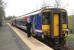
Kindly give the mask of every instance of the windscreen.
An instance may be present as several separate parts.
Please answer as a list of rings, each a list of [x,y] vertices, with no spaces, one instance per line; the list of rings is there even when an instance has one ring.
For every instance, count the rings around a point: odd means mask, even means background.
[[[44,24],[45,25],[50,23],[50,12],[43,12],[42,15],[43,15],[42,18],[42,24]]]
[[[67,16],[66,12],[62,12],[62,23],[65,24],[69,21],[67,21]]]

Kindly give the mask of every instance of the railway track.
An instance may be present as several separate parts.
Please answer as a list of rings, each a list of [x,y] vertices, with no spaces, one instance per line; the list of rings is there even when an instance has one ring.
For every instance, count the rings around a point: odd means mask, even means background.
[[[54,49],[55,50],[72,50],[69,48],[70,46],[69,47],[67,42],[64,46],[55,47],[57,46],[51,46],[46,43],[41,39],[39,39],[35,37],[33,38],[35,38],[48,46]],[[73,40],[70,38],[68,37],[67,40],[69,41],[70,39]]]

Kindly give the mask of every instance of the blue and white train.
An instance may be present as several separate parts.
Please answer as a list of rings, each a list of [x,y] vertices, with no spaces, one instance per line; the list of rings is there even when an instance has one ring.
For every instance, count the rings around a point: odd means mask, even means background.
[[[59,45],[57,44],[64,45],[66,40],[65,41],[65,36],[68,32],[68,18],[66,10],[58,8],[44,8],[46,9],[42,9],[39,13],[31,15],[25,16],[26,17],[17,18],[12,21],[12,25],[14,25],[22,29],[27,30],[26,27],[26,22],[30,21],[32,23],[31,30],[31,36],[35,36],[43,39],[49,44],[54,45]]]

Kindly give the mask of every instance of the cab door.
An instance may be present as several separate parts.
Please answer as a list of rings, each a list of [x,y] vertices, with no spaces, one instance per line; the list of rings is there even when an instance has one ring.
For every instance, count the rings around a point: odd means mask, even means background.
[[[58,37],[59,35],[59,14],[54,14],[53,17],[53,31],[54,37]]]

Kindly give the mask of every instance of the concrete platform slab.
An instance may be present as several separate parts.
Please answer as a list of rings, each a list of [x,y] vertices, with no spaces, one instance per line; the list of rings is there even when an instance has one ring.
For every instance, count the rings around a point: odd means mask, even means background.
[[[2,27],[0,27],[0,50],[30,50],[30,49],[27,45],[22,42],[22,41],[11,28],[7,25],[6,25]]]

